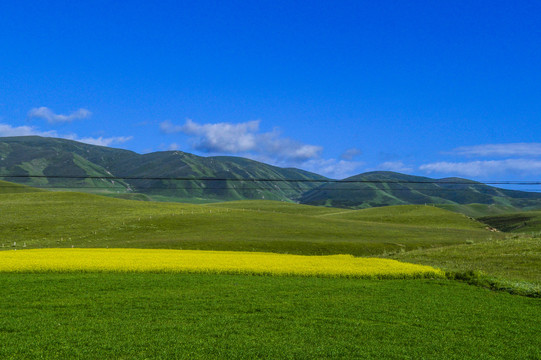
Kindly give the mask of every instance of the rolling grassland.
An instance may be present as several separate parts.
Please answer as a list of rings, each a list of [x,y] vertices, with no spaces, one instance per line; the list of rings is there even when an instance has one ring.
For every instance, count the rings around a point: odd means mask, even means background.
[[[541,293],[541,238],[488,231],[485,225],[456,213],[429,206],[402,206],[357,210],[324,208],[269,201],[245,201],[200,205],[129,201],[84,194],[57,192],[27,192],[17,187],[18,193],[0,193],[0,252],[0,359],[256,359],[351,359],[541,359]],[[447,271],[445,279],[439,271],[404,277],[403,262],[434,266]],[[371,263],[400,270],[397,276],[352,273]],[[471,283],[505,291],[492,291],[453,279],[465,280]],[[374,255],[403,261],[373,260],[365,258]],[[179,262],[193,267],[178,269]],[[76,267],[86,262],[90,267]]]
[[[480,271],[513,280],[520,281],[527,281],[541,285],[541,239],[528,237],[517,236],[495,241],[456,245],[401,253],[392,255],[393,258],[416,263],[426,263],[453,271]]]
[[[38,192],[0,195],[0,226],[2,233],[0,240],[0,249],[16,249],[72,247],[98,248],[103,247],[257,251],[310,255],[349,254],[357,256],[371,256],[402,251],[463,243],[467,241],[481,241],[500,238],[499,234],[486,231],[485,226],[462,215],[427,206],[397,207],[388,208],[388,215],[382,215],[380,209],[370,209],[358,211],[324,208],[268,201],[253,201],[200,205],[131,201],[71,192]]]
[[[541,298],[541,238],[536,238],[520,236],[514,236],[501,240],[448,246],[393,254],[389,257],[402,261],[433,266],[446,270],[448,277],[462,280],[474,285],[526,296]]]
[[[479,220],[502,231],[534,235],[541,235],[541,211],[527,211],[525,212],[519,212],[489,216],[481,217]]]

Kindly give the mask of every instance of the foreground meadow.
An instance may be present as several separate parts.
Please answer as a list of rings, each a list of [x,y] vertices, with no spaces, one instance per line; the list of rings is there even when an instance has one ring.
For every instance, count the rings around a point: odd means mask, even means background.
[[[539,238],[510,238],[464,216],[428,206],[406,206],[354,211],[263,201],[194,205],[127,201],[74,193],[22,193],[0,195],[0,232],[0,302],[0,359],[276,359],[353,358],[376,359],[541,359],[541,300],[538,288],[541,281],[541,251]],[[491,291],[453,280],[478,269],[501,279],[521,283],[503,290],[531,297]],[[415,265],[413,275],[404,276],[404,262],[358,258],[350,255],[386,257],[445,269],[447,280],[439,270],[417,273]],[[371,262],[380,270],[385,263],[387,273],[354,273]],[[178,254],[192,254],[183,260],[196,267],[178,268]],[[397,274],[389,275],[389,268],[399,269]],[[331,271],[328,264],[340,265]],[[321,254],[350,254],[325,256]]]
[[[541,300],[491,291],[448,280],[366,280],[339,278],[193,274],[113,273],[15,274],[2,273],[0,280],[0,359],[223,359],[320,359],[353,358],[378,359],[539,359],[541,355]]]

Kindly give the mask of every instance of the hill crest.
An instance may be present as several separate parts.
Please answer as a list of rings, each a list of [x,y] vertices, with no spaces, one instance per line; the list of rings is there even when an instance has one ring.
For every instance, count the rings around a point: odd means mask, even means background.
[[[376,171],[359,174],[342,180],[331,180],[321,175],[294,168],[281,168],[245,158],[230,156],[218,156],[204,157],[177,150],[139,154],[133,151],[86,144],[71,140],[33,136],[0,138],[0,179],[43,188],[56,188],[114,195],[141,193],[153,200],[192,202],[212,202],[254,199],[278,200],[305,204],[347,208],[364,208],[390,205],[435,204],[448,206],[470,204],[494,205],[514,209],[532,209],[541,208],[541,194],[501,189],[470,180],[452,177],[440,179],[403,174],[389,171]]]

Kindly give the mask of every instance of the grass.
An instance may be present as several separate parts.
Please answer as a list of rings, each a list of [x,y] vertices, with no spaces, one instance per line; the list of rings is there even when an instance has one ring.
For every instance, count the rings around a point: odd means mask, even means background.
[[[18,193],[39,192],[43,192],[44,190],[36,188],[18,184],[12,182],[8,182],[0,180],[0,195],[2,194],[6,194],[11,193],[9,194]]]
[[[535,359],[541,357],[541,310],[540,300],[493,292],[446,280],[366,280],[290,277],[263,277],[238,275],[93,273],[89,274],[0,274],[0,359],[112,358],[119,359],[245,359],[249,358],[288,359],[362,358],[367,359],[418,359],[427,358],[450,359]]]
[[[525,212],[519,212],[499,215],[482,217],[479,220],[493,227],[505,232],[512,232],[528,234],[529,233],[541,233],[541,211],[529,211]]]
[[[369,210],[358,211],[331,209],[268,201],[253,201],[200,205],[130,201],[86,194],[65,192],[38,192],[0,195],[0,226],[2,233],[0,244],[3,248],[84,247],[94,248],[101,247],[258,251],[309,255],[348,254],[364,256],[463,243],[468,239],[479,241],[499,237],[485,230],[484,226],[461,215],[431,207],[420,206],[408,208],[408,214],[404,215],[401,207],[390,208],[386,221],[380,221],[380,215],[372,216]],[[411,214],[415,215],[413,221],[406,221]]]
[[[402,205],[400,206],[394,206],[371,208],[355,211],[333,213],[326,215],[338,219],[351,220],[371,222],[385,224],[399,224],[413,226],[421,226],[429,228],[477,229],[482,230],[485,226],[476,221],[461,214],[455,214],[437,207],[418,205]]]
[[[505,239],[494,241],[458,245],[394,254],[390,256],[395,259],[408,262],[433,266],[455,273],[456,277],[461,278],[473,284],[524,295],[541,297],[541,238],[535,238],[520,236],[514,236]]]
[[[296,276],[267,276],[181,273],[87,272],[4,273],[0,273],[0,359],[114,358],[119,359],[242,359],[249,358],[312,359],[316,358],[411,359],[435,358],[448,359],[541,359],[541,299],[496,292],[445,279],[378,280]],[[48,247],[101,247],[101,254],[149,250],[102,249],[106,247],[267,251],[308,255],[327,254],[379,255],[410,262],[440,267],[449,271],[449,277],[488,287],[531,296],[541,295],[541,239],[488,232],[484,225],[462,215],[429,206],[402,206],[354,211],[267,201],[246,201],[199,205],[131,201],[84,194],[57,192],[10,192],[0,187],[0,244],[3,248],[2,256],[27,255],[44,250],[27,250]],[[86,253],[89,249],[62,249],[63,254]],[[144,256],[129,262],[136,267],[149,258]],[[333,255],[337,259],[365,260]]]
[[[346,212],[351,212],[351,210],[347,210],[335,208],[331,208],[298,204],[286,202],[274,201],[253,200],[251,201],[234,201],[218,203],[211,205],[214,207],[225,209],[232,209],[244,211],[253,211],[269,213],[273,213],[310,216],[322,215]]]
[[[496,204],[472,204],[439,204],[435,206],[447,210],[464,214],[471,217],[476,218],[485,216],[505,214],[519,211],[519,208],[513,206],[509,206]]]
[[[309,255],[350,254],[357,256],[382,256],[410,262],[439,267],[456,273],[469,274],[483,272],[483,281],[494,278],[505,288],[531,295],[537,293],[541,277],[538,270],[541,266],[538,241],[526,239],[511,241],[504,234],[485,231],[486,226],[462,215],[429,206],[399,206],[358,210],[349,210],[309,206],[273,201],[245,201],[200,205],[128,201],[85,194],[54,192],[2,194],[0,205],[1,250],[18,249],[71,247],[84,248],[111,247],[134,248],[189,249],[233,251],[255,251]]]

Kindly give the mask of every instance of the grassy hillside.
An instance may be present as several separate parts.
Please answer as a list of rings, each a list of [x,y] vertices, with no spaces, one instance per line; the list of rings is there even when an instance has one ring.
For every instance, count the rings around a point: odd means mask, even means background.
[[[392,206],[355,210],[336,208],[314,206],[272,201],[239,201],[237,202],[228,202],[213,204],[214,207],[260,211],[289,214],[314,216],[319,217],[325,221],[344,220],[386,224],[385,223],[428,227],[445,228],[486,229],[486,225],[466,216],[432,206],[418,205],[410,205]]]
[[[439,204],[447,206],[470,204],[494,205],[511,209],[534,208],[541,208],[541,194],[500,189],[469,180],[457,178],[434,179],[391,172],[381,171],[366,173],[351,177],[338,182],[325,184],[304,193],[300,200],[303,204],[329,206],[347,208],[362,208],[395,205],[416,204]]]
[[[463,244],[430,249],[417,250],[405,253],[395,254],[391,257],[399,260],[438,267],[446,270],[459,272],[482,271],[490,275],[504,279],[516,281],[524,281],[534,283],[541,289],[541,238],[521,237],[515,237],[486,242]]]
[[[488,204],[477,204],[440,204],[434,205],[440,208],[451,211],[461,213],[470,217],[477,218],[485,216],[494,215],[506,214],[516,212],[521,210],[516,207],[504,205]]]
[[[60,192],[2,194],[0,204],[2,237],[0,246],[6,248],[73,247],[117,247],[264,251],[301,254],[337,254],[370,255],[424,248],[497,238],[498,234],[488,232],[481,225],[458,214],[431,207],[411,208],[404,214],[400,208],[389,208],[390,215],[384,220],[352,211],[329,209],[265,201],[251,201],[202,205],[131,201],[78,193]],[[409,221],[408,217],[420,218],[418,214],[430,217],[428,221]]]
[[[44,188],[86,192],[110,195],[141,193],[153,200],[198,203],[259,199],[298,202],[305,204],[357,209],[393,205],[422,204],[437,204],[471,216],[482,216],[496,214],[499,208],[514,211],[541,209],[541,194],[500,189],[469,180],[456,178],[434,179],[391,172],[370,172],[351,177],[337,182],[320,175],[293,168],[281,168],[244,158],[226,156],[202,157],[180,151],[166,151],[140,154],[130,151],[86,144],[70,140],[30,136],[26,137],[0,137],[0,179]],[[478,204],[474,206],[462,206],[468,204]]]
[[[295,180],[327,180],[323,176],[297,169],[281,168],[251,160],[237,157],[202,157],[179,151],[169,151],[140,154],[130,151],[86,144],[68,140],[30,136],[28,137],[8,137],[0,138],[0,178],[10,181],[36,186],[105,194],[142,193],[157,200],[200,202],[251,199],[265,199],[291,201],[300,197],[302,193],[320,184]],[[270,181],[254,181],[254,179],[265,179]],[[106,179],[112,176],[118,179]]]
[[[123,161],[136,154],[130,151],[90,145],[68,140],[33,136],[26,137],[10,137],[0,138],[0,176],[7,180],[29,185],[50,188],[70,188],[81,189],[96,192],[127,192],[130,186],[122,181],[107,180],[99,177],[107,177],[112,175],[107,168],[112,162]],[[98,179],[83,179],[88,176]],[[27,177],[31,175],[39,177]]]
[[[332,213],[325,215],[334,219],[342,219],[371,222],[385,224],[400,224],[414,226],[420,226],[432,228],[451,229],[449,228],[460,229],[481,229],[487,227],[476,221],[461,214],[453,213],[449,211],[432,206],[418,205],[403,205],[399,206],[392,206],[364,209],[356,211],[344,211]]]
[[[344,210],[335,208],[331,208],[296,204],[285,202],[259,200],[255,200],[251,201],[234,201],[212,204],[213,207],[225,209],[229,209],[258,211],[263,211],[269,213],[275,213],[299,215],[319,215],[339,213],[343,212]]]
[[[2,181],[0,179],[0,194],[17,193],[39,192],[43,192],[44,190],[33,187],[18,184],[10,182]]]
[[[490,216],[480,217],[479,220],[493,227],[505,232],[532,233],[537,233],[541,232],[541,211],[529,211],[527,212],[519,212]]]
[[[153,177],[194,178],[198,180],[147,180],[135,179],[130,181],[136,191],[141,192],[154,196],[171,197],[183,201],[194,199],[206,199],[223,201],[230,200],[255,199],[283,200],[290,201],[299,197],[304,192],[315,187],[318,183],[298,182],[294,180],[327,180],[323,176],[296,169],[284,169],[240,157],[202,157],[178,151],[168,151],[145,154],[115,165],[111,170],[116,175],[142,178]],[[254,179],[266,179],[275,181],[251,181]]]
[[[540,300],[489,291],[446,279],[373,281],[347,278],[283,277],[234,275],[130,273],[81,273],[16,274],[0,273],[0,359],[65,358],[164,358],[193,359],[222,358],[233,359],[256,358],[361,358],[365,359],[408,358],[539,358],[541,345],[539,336]],[[1,192],[0,197],[0,244],[4,250],[46,247],[115,247],[215,249],[222,250],[260,250],[306,254],[344,253],[393,257],[405,261],[433,265],[461,273],[481,270],[498,278],[497,286],[509,286],[513,292],[539,296],[541,284],[541,242],[539,238],[509,238],[501,233],[488,232],[484,225],[462,215],[431,206],[418,205],[354,210],[307,206],[275,201],[238,201],[226,203],[199,205],[134,201],[78,193],[56,192]]]

